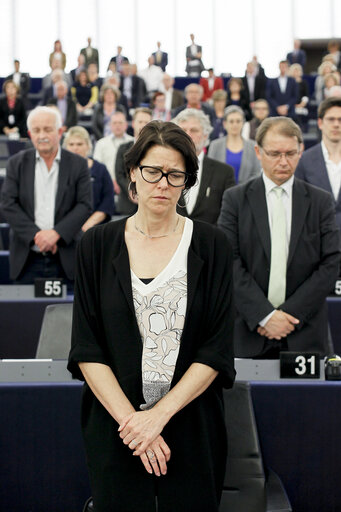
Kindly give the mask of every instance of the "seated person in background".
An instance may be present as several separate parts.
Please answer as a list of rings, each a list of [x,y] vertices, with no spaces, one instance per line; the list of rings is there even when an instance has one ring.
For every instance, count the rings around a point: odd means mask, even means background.
[[[328,348],[326,297],[336,283],[340,262],[340,241],[331,197],[329,193],[308,184],[293,176],[303,149],[303,138],[300,128],[292,119],[284,117],[273,117],[264,120],[257,132],[255,149],[263,171],[262,175],[225,192],[218,226],[226,233],[234,250],[234,295],[237,314],[235,322],[234,336],[236,357],[278,358],[282,350],[317,352],[324,356]]]
[[[92,189],[93,211],[91,215],[85,222],[81,228],[83,232],[96,225],[110,221],[115,212],[113,183],[110,175],[104,165],[90,157],[92,150],[92,146],[89,134],[87,130],[80,126],[74,126],[69,129],[64,138],[63,146],[66,150],[79,155],[86,159],[91,177]]]
[[[178,107],[184,104],[184,97],[182,91],[173,88],[175,80],[168,73],[163,73],[162,83],[160,87],[160,91],[165,93],[166,101],[166,110],[173,110]]]
[[[234,105],[238,106],[243,110],[245,118],[248,120],[251,119],[251,113],[248,98],[245,91],[243,87],[243,83],[241,79],[232,77],[227,84],[227,99],[226,106]]]
[[[137,209],[137,200],[132,198],[133,197],[128,189],[128,172],[126,168],[124,156],[133,145],[137,139],[143,127],[152,120],[152,111],[148,108],[144,107],[140,107],[135,110],[132,121],[132,126],[134,135],[133,139],[119,146],[117,152],[115,168],[116,179],[120,189],[120,192],[117,198],[117,210],[122,215],[131,215],[135,213]]]
[[[319,105],[318,112],[318,126],[322,135],[322,139],[320,143],[304,151],[296,169],[295,176],[302,179],[306,182],[321,188],[332,194],[334,201],[336,219],[338,226],[341,232],[341,98],[331,97],[326,99]]]
[[[224,121],[224,125],[227,135],[219,139],[212,141],[209,148],[208,154],[211,158],[228,164],[233,167],[235,176],[236,183],[243,183],[251,178],[258,176],[260,173],[260,165],[254,149],[255,144],[253,140],[244,140],[241,134],[244,121],[245,120],[243,110],[237,106],[231,105],[225,109]]]
[[[138,74],[144,81],[146,86],[147,92],[147,97],[148,95],[147,101],[152,97],[153,93],[160,90],[162,82],[163,74],[162,70],[159,66],[155,65],[155,60],[152,55],[148,57],[148,64],[147,68],[141,70]]]
[[[254,117],[249,121],[244,123],[241,135],[242,135],[243,139],[249,139],[256,140],[256,132],[258,128],[264,119],[268,117],[270,113],[269,103],[264,99],[257,99],[253,104],[252,112]]]
[[[52,62],[55,61],[59,61],[60,63],[60,68],[64,70],[66,65],[66,56],[64,52],[62,50],[62,45],[60,40],[56,40],[54,43],[54,48],[52,53],[50,53],[49,58],[49,64],[51,68],[52,66]]]
[[[83,54],[79,54],[77,58],[77,62],[78,64],[76,68],[71,70],[70,73],[72,81],[73,84],[77,79],[80,72],[81,71],[86,71],[86,63],[85,65],[86,60]]]
[[[93,63],[92,63],[88,65],[87,71],[90,83],[93,85],[98,87],[99,91],[103,83],[103,78],[99,77],[97,64]]]
[[[14,72],[7,77],[6,80],[13,80],[15,84],[19,87],[21,99],[22,99],[26,108],[29,103],[27,97],[30,90],[31,81],[29,73],[22,73],[20,70],[20,61],[16,59],[14,61]]]
[[[1,209],[12,230],[10,245],[10,277],[18,284],[33,284],[36,277],[63,277],[70,283],[74,280],[75,250],[81,227],[91,213],[91,183],[86,161],[82,158],[60,148],[62,120],[57,109],[40,106],[30,112],[27,121],[28,129],[34,148],[19,152],[8,160],[6,178],[2,188]]]
[[[247,101],[251,110],[254,103],[257,99],[265,98],[266,92],[266,82],[267,80],[264,73],[257,73],[257,69],[256,64],[253,60],[247,63],[245,75],[242,79],[242,81]]]
[[[77,110],[80,113],[84,113],[88,110],[93,108],[93,106],[97,103],[98,99],[98,87],[91,84],[88,75],[86,71],[81,71],[78,76],[78,78],[71,88],[71,92],[72,98],[75,101]]]
[[[94,154],[94,158],[105,165],[113,181],[115,194],[120,194],[120,189],[116,181],[115,168],[116,157],[117,151],[120,145],[134,138],[126,133],[128,126],[125,114],[117,110],[111,117],[110,125],[111,129],[111,134],[98,140],[95,146]]]
[[[191,83],[184,88],[185,98],[187,103],[175,109],[172,113],[173,117],[177,116],[180,112],[187,108],[193,109],[197,109],[202,110],[205,114],[209,116],[210,122],[213,127],[215,117],[215,113],[212,107],[206,103],[202,102],[203,91],[203,87],[196,83]]]
[[[92,118],[92,130],[96,140],[109,135],[112,133],[111,126],[111,117],[116,111],[123,112],[126,116],[126,109],[118,103],[121,95],[119,89],[107,83],[104,83],[100,90],[99,101],[95,106]]]
[[[224,114],[226,105],[227,97],[227,92],[221,89],[213,92],[211,98],[213,103],[213,107],[215,112],[215,117],[213,126],[213,130],[210,135],[210,140],[217,139],[226,135],[226,131],[224,127]]]
[[[282,61],[279,63],[280,75],[278,78],[268,80],[267,87],[266,98],[270,106],[271,116],[287,116],[292,118],[295,117],[295,106],[297,103],[298,94],[297,93],[298,88],[296,82],[293,78],[288,76],[288,61]]]
[[[182,196],[178,204],[178,213],[179,213],[192,219],[201,220],[212,224],[216,224],[220,211],[223,194],[226,189],[235,185],[234,172],[232,167],[223,163],[216,161],[205,155],[204,149],[208,142],[210,133],[213,130],[208,117],[201,109],[185,109],[179,113],[172,121],[182,128],[192,139],[196,149],[196,153],[198,157],[199,167],[196,185],[192,187],[188,194]]]
[[[154,93],[152,100],[152,116],[153,120],[169,121],[171,117],[171,111],[166,109],[166,98],[164,93],[158,91]]]
[[[322,62],[318,69],[318,75],[315,80],[314,89],[314,93],[316,101],[319,105],[324,98],[324,94],[325,82],[324,80],[327,75],[336,71],[336,67],[331,61],[325,60],[327,61]]]
[[[5,97],[0,99],[0,133],[12,137],[27,137],[26,122],[26,112],[24,104],[22,100],[19,96],[19,89],[13,80],[6,80],[2,87]]]
[[[62,118],[62,127],[63,133],[67,131],[70,127],[76,125],[78,118],[76,106],[75,102],[68,96],[68,89],[67,85],[65,81],[60,81],[55,84],[56,96],[49,99],[48,104],[57,106]]]
[[[210,68],[206,71],[208,71],[208,76],[207,78],[201,77],[199,82],[200,84],[203,88],[203,94],[202,101],[206,102],[210,100],[212,96],[213,93],[217,90],[225,89],[224,88],[224,84],[222,78],[220,77],[215,76],[213,68]]]
[[[132,69],[131,65],[127,62],[123,61],[121,65],[121,72],[120,91],[124,94],[127,99],[129,108],[135,108],[139,107],[144,98],[145,94],[145,85],[143,79],[132,73]]]

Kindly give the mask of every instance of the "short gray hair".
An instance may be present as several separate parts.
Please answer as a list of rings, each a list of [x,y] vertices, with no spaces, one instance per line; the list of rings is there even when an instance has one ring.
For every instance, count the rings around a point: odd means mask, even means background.
[[[185,98],[189,88],[193,86],[196,86],[199,90],[201,94],[201,98],[203,96],[204,90],[202,86],[199,84],[194,82],[187,85],[184,90]]]
[[[182,122],[187,121],[192,118],[193,118],[199,121],[201,126],[203,130],[204,135],[209,136],[213,129],[210,122],[209,116],[205,114],[202,110],[198,109],[185,108],[185,109],[178,113],[176,117],[172,119],[172,123],[173,122],[178,125]]]
[[[43,113],[53,115],[55,118],[55,125],[57,130],[59,130],[62,126],[62,120],[61,115],[58,109],[56,108],[52,108],[45,106],[38,106],[30,112],[27,118],[27,126],[28,130],[30,130],[31,124],[33,119],[38,115]]]
[[[242,117],[244,122],[245,120],[245,114],[242,108],[237,105],[231,105],[227,107],[226,107],[224,111],[224,120],[226,121],[229,115],[233,113],[239,113]]]

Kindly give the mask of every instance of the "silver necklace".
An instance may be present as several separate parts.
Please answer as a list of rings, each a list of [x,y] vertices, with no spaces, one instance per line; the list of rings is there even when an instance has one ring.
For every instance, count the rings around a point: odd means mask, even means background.
[[[136,224],[136,213],[134,216],[134,224],[136,231],[150,239],[167,237],[168,236],[175,232],[178,226],[179,222],[180,216],[178,216],[177,222],[173,230],[169,233],[161,235],[150,235],[141,230]]]

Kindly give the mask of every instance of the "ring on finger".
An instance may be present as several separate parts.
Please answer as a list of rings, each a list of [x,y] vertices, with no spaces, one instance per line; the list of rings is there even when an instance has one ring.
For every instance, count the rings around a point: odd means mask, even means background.
[[[131,442],[131,445],[132,443],[135,448],[138,444],[134,438]]]
[[[146,452],[149,459],[151,463],[155,462],[155,454],[153,450],[147,450],[147,452]]]

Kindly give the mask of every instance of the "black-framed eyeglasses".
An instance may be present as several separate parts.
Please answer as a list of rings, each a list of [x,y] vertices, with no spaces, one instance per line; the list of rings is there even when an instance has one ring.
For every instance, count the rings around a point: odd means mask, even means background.
[[[157,167],[144,165],[140,165],[139,168],[141,172],[142,177],[146,182],[151,183],[156,183],[160,181],[165,176],[168,184],[174,187],[180,187],[186,184],[188,178],[188,174],[184,172],[180,171],[173,170],[166,173],[161,168]]]

